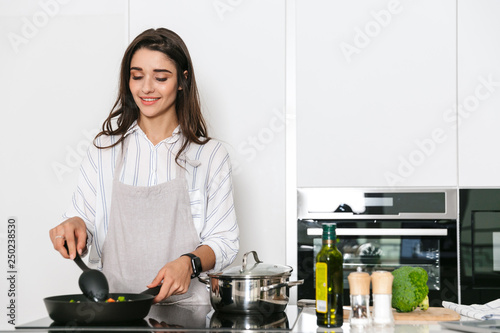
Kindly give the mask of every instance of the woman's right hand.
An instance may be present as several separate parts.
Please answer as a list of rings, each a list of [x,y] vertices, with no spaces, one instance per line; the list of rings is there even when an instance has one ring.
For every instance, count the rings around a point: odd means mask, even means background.
[[[53,228],[49,232],[50,238],[53,244],[54,249],[58,251],[64,258],[75,259],[77,250],[81,256],[86,245],[87,237],[86,226],[83,220],[79,217],[72,217]],[[68,249],[68,252],[64,246],[66,242]]]

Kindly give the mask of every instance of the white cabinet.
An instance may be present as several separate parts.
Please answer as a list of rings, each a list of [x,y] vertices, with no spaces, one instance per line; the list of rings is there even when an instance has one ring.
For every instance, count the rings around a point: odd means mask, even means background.
[[[457,186],[457,166],[456,128],[452,126],[455,121],[453,107],[456,100],[456,5],[454,0],[386,1],[363,0],[359,1],[297,0],[297,170],[298,187],[320,186]]]
[[[235,206],[240,228],[240,252],[236,263],[241,266],[241,257],[244,252],[256,250],[265,262],[285,262],[285,131],[284,105],[285,101],[285,1],[254,0],[250,1],[218,0],[214,1],[198,0],[187,1],[181,0],[131,0],[130,5],[130,39],[150,27],[164,27],[177,32],[186,43],[192,58],[204,113],[209,124],[209,134],[222,142],[229,151],[233,167],[233,178],[235,198]]]
[[[459,183],[460,187],[483,187],[500,186],[500,133],[499,129],[500,121],[500,45],[498,41],[500,36],[500,2],[492,0],[467,1],[458,0],[458,105]]]

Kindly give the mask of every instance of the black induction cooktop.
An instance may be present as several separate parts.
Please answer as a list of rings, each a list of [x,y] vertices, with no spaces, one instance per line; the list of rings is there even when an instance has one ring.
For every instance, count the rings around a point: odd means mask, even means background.
[[[142,320],[132,322],[116,323],[109,325],[99,325],[93,326],[75,325],[71,323],[57,323],[48,317],[15,327],[17,330],[55,332],[101,331],[144,332],[174,331],[178,332],[195,331],[209,331],[214,332],[232,330],[278,330],[287,331],[292,330],[299,316],[301,308],[290,304],[284,312],[268,314],[264,313],[254,313],[247,315],[218,313],[214,311],[211,306],[165,305],[153,305],[146,318]]]

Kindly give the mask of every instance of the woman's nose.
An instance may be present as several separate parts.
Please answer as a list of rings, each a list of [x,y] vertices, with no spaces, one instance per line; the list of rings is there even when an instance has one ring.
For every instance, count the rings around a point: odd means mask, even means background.
[[[145,79],[142,88],[143,93],[150,93],[154,92],[154,86],[152,80],[148,79]]]

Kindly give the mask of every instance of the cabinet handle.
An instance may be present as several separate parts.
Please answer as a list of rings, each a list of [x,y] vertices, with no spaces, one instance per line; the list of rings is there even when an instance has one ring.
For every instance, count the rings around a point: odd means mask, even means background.
[[[336,236],[448,236],[448,229],[444,228],[437,229],[435,228],[405,228],[403,229],[395,228],[336,228]],[[307,228],[307,236],[322,236],[322,228]]]

